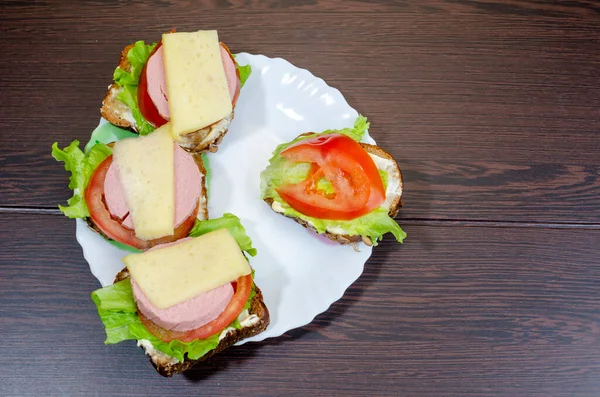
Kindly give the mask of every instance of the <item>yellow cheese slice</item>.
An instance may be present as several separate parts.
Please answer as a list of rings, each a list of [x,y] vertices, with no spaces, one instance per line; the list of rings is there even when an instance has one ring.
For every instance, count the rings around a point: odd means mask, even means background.
[[[124,191],[126,202],[130,211],[136,235],[139,239],[148,240],[174,234],[174,208],[175,204],[174,179],[174,143],[172,139],[170,124],[168,123],[147,135],[134,138],[124,139],[115,143],[113,150],[113,161],[117,167],[120,181]]]
[[[162,40],[165,74],[173,136],[176,140],[181,135],[201,129],[228,116],[232,111],[232,104],[225,72],[222,60],[218,37],[216,30],[163,34]]]
[[[159,309],[164,309],[185,301],[224,284],[233,281],[241,276],[251,274],[251,269],[234,238],[227,229],[221,229],[167,247],[152,250],[139,254],[131,254],[123,258],[131,276],[151,303]]]

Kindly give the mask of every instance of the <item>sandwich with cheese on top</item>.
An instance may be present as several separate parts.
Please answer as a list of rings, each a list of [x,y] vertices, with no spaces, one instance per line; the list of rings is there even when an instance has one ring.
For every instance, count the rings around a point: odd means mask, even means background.
[[[173,141],[170,122],[144,136],[135,135],[109,144],[98,142],[86,148],[85,152],[79,149],[79,141],[74,141],[62,151],[55,142],[51,153],[57,160],[65,162],[65,169],[71,172],[69,188],[73,190],[73,197],[68,200],[68,205],[58,207],[69,218],[83,218],[95,230],[112,242],[140,250],[146,250],[153,246],[176,241],[187,236],[197,220],[208,219],[206,179],[207,172],[200,154],[185,151]]]
[[[403,182],[400,169],[392,156],[378,146],[361,142],[369,126],[366,118],[359,115],[352,128],[305,133],[290,142],[279,145],[275,150],[267,168],[261,173],[261,194],[263,199],[275,212],[290,218],[312,230],[342,244],[355,244],[361,241],[368,245],[375,245],[387,233],[392,233],[398,242],[402,242],[406,234],[393,218],[398,214],[403,191]]]
[[[190,233],[190,237],[174,243],[157,246],[143,253],[129,255],[123,258],[126,268],[118,274],[114,284],[92,292],[92,297],[106,331],[106,344],[114,344],[126,340],[136,340],[158,372],[164,376],[170,376],[183,371],[240,341],[264,331],[269,323],[269,312],[263,301],[262,293],[253,280],[253,271],[244,252],[254,257],[256,252],[239,219],[230,213],[220,218],[199,222]]]
[[[164,34],[158,43],[150,44],[139,41],[124,48],[113,76],[114,82],[109,88],[101,106],[101,116],[112,124],[145,135],[170,121],[174,138],[185,150],[196,152],[215,151],[225,135],[234,116],[233,111],[242,87],[251,72],[251,66],[239,66],[225,44],[219,41],[216,30],[191,32],[171,32]]]

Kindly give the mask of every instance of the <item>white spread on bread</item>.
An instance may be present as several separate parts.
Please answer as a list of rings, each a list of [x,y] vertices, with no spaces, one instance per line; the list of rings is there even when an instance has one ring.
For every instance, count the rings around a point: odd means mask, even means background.
[[[395,161],[391,159],[380,157],[374,154],[369,153],[371,157],[374,161],[378,169],[384,171],[388,174],[385,201],[381,206],[385,208],[389,209],[391,205],[398,197],[402,195],[402,189],[400,183],[400,176],[398,167]]]
[[[274,200],[273,201],[271,205],[273,211],[280,213],[284,213],[285,211],[284,207],[278,201]]]
[[[159,362],[162,365],[175,364],[179,362],[179,360],[173,357],[168,355],[161,351],[154,348],[154,347],[150,341],[146,339],[141,339],[137,341],[137,347],[142,347],[147,355],[153,357],[153,361]]]
[[[175,358],[155,349],[150,341],[145,339],[141,339],[137,341],[137,347],[142,347],[147,355],[151,356],[164,365],[178,363],[179,361]],[[247,309],[244,309],[237,318],[242,328],[252,327],[260,322],[260,318],[255,314],[250,315]],[[219,342],[223,340],[231,332],[237,330],[233,327],[229,327],[224,329],[223,329],[219,335]]]
[[[103,101],[103,106],[102,110],[110,113],[106,115],[103,112],[103,116],[110,122],[119,126],[126,127],[130,126],[137,131],[135,118],[133,116],[131,108],[117,98],[119,94],[124,91],[123,87],[118,86],[115,82],[108,87],[107,95]],[[111,113],[113,117],[109,117]]]
[[[261,319],[255,314],[250,315],[247,309],[244,309],[240,314],[237,319],[239,322],[241,327],[244,328],[248,327],[252,327],[257,324]],[[228,327],[222,331],[219,336],[219,341],[223,340],[231,332],[235,332],[236,328],[232,327]]]
[[[257,324],[260,320],[260,318],[255,314],[250,315],[247,310],[246,310],[242,312],[238,318],[238,322],[239,321],[242,328],[249,327],[251,327]],[[245,317],[241,318],[244,314],[245,312]]]
[[[233,118],[233,113],[230,114],[216,123],[206,128],[210,128],[208,133],[197,146],[202,146],[206,145],[210,142],[214,141],[221,135],[228,130],[230,124]]]

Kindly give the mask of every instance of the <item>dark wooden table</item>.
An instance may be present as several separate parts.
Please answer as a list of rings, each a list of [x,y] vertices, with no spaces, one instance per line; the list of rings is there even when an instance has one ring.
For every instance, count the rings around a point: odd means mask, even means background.
[[[163,396],[167,395],[346,396],[589,396],[600,394],[600,3],[596,1],[505,0],[337,1],[97,1],[23,1],[0,3],[0,188],[0,395]],[[371,119],[371,134],[398,159],[405,175],[405,206],[397,219],[409,234],[404,246],[387,239],[374,252],[359,280],[326,312],[309,325],[261,343],[234,347],[184,376],[160,378],[132,342],[105,347],[103,330],[89,294],[100,285],[90,273],[74,234],[74,222],[61,215],[55,206],[69,198],[66,172],[49,154],[52,141],[65,145],[75,138],[85,141],[98,121],[100,104],[122,46],[138,39],[153,40],[173,26],[182,31],[216,28],[232,50],[281,57],[320,76],[342,92],[352,106]]]

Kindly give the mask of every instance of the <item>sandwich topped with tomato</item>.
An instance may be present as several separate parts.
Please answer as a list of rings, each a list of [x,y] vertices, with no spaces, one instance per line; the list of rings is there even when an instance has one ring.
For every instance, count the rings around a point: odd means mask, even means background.
[[[82,151],[77,140],[61,151],[55,142],[51,153],[57,160],[65,162],[65,169],[71,172],[69,188],[75,193],[66,206],[59,206],[60,210],[69,218],[83,218],[90,226],[109,240],[140,250],[146,250],[156,245],[176,241],[187,236],[197,220],[208,220],[206,180],[207,173],[200,155],[189,153],[173,142],[170,122],[145,136],[136,135],[108,144],[98,142]],[[118,129],[106,123],[102,128]]]
[[[114,83],[110,85],[101,107],[101,116],[114,125],[145,135],[170,121],[174,138],[185,150],[197,152],[215,151],[226,133],[234,115],[233,111],[242,87],[251,72],[251,66],[239,66],[227,46],[218,40],[217,30],[191,32],[171,32],[164,34],[158,43],[150,44],[139,41],[124,48],[113,76]]]
[[[185,371],[197,363],[244,339],[258,334],[266,329],[270,318],[260,290],[253,282],[253,271],[244,252],[254,257],[256,252],[239,219],[230,213],[220,218],[199,222],[190,233],[190,237],[174,243],[157,246],[143,253],[129,255],[123,258],[126,268],[118,274],[114,284],[95,291],[91,294],[106,331],[106,344],[114,344],[126,340],[136,340],[160,374],[168,376]]]
[[[332,240],[344,244],[354,244],[362,241],[368,245],[375,245],[387,233],[392,233],[398,242],[402,242],[406,234],[393,218],[397,215],[401,204],[403,185],[401,172],[394,158],[378,146],[361,142],[369,126],[366,118],[359,116],[356,120],[353,128],[325,131],[321,133],[305,133],[290,142],[279,145],[275,150],[267,168],[261,174],[261,194],[264,201],[276,212],[292,219],[304,226],[326,236]]]

